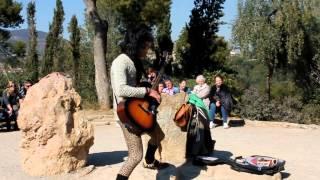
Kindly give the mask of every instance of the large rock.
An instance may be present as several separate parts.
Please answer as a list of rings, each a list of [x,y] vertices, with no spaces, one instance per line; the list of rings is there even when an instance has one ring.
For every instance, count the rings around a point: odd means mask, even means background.
[[[28,174],[35,176],[40,176],[51,175],[68,172],[78,169],[85,166],[89,150],[93,143],[93,128],[91,124],[88,124],[83,113],[79,111],[81,98],[72,86],[72,79],[59,73],[53,73],[40,80],[41,81],[30,88],[24,101],[21,106],[18,119],[18,124],[22,134],[22,139],[20,148],[22,167]]]
[[[174,116],[176,112],[180,107],[185,102],[187,97],[185,93],[178,93],[177,95],[171,96],[165,94],[161,96],[161,103],[158,108],[157,121],[165,136],[161,143],[161,148],[156,155],[157,155],[159,159],[161,155],[161,160],[172,163],[172,164],[177,163],[182,163],[185,161],[186,145],[186,140],[187,136],[186,132],[182,132],[181,130],[173,121]],[[145,150],[149,138],[150,137],[144,134],[143,139]]]

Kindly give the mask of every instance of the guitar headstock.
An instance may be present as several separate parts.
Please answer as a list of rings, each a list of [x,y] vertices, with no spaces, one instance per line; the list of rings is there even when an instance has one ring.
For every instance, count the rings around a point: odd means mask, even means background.
[[[167,64],[168,64],[172,61],[173,57],[172,59],[172,54],[168,51],[163,51],[161,55],[161,63],[162,65]]]

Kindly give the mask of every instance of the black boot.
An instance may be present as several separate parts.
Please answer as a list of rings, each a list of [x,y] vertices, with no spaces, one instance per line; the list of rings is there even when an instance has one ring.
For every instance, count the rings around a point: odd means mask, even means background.
[[[148,143],[148,145],[145,158],[145,162],[148,164],[150,164],[154,162],[155,158],[154,155],[155,157],[155,153],[158,147],[159,146],[153,145],[152,145]]]
[[[117,175],[116,180],[128,180],[128,177],[118,174]]]
[[[169,164],[168,163],[164,163],[160,162],[154,158],[155,154],[155,153],[158,147],[159,146],[148,144],[148,146],[145,158],[145,162],[143,164],[144,167],[150,169],[156,169],[158,170],[163,169],[169,166]]]

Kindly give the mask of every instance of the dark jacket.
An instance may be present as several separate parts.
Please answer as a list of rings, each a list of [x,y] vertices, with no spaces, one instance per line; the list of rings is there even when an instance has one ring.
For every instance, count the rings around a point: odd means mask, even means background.
[[[215,103],[216,101],[220,101],[223,107],[229,112],[231,111],[233,106],[233,102],[231,94],[227,86],[223,84],[222,84],[219,91],[217,93],[217,89],[216,86],[212,86],[210,92],[209,96],[210,102],[211,103]]]

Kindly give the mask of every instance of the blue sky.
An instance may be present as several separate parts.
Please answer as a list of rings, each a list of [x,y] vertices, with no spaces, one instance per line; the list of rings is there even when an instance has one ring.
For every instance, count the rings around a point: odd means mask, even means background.
[[[172,39],[175,40],[177,39],[182,29],[189,20],[189,17],[191,13],[191,9],[193,8],[193,0],[173,0],[171,12],[172,34]],[[36,0],[36,8],[37,10],[36,15],[37,29],[43,31],[48,32],[49,23],[52,21],[53,12],[55,5],[55,0]],[[70,22],[72,15],[76,15],[81,26],[84,21],[84,10],[85,6],[83,0],[62,0],[64,8],[65,13],[64,30],[64,37],[67,38],[69,37],[67,30],[68,23]],[[229,24],[221,26],[218,34],[225,37],[228,41],[231,37],[231,24],[235,18],[237,13],[237,0],[226,0],[224,7],[225,7],[224,11],[225,15],[221,20]],[[17,2],[21,2],[23,5],[23,9],[22,14],[26,20],[26,6],[30,0],[16,0]],[[20,28],[27,28],[26,22]]]

